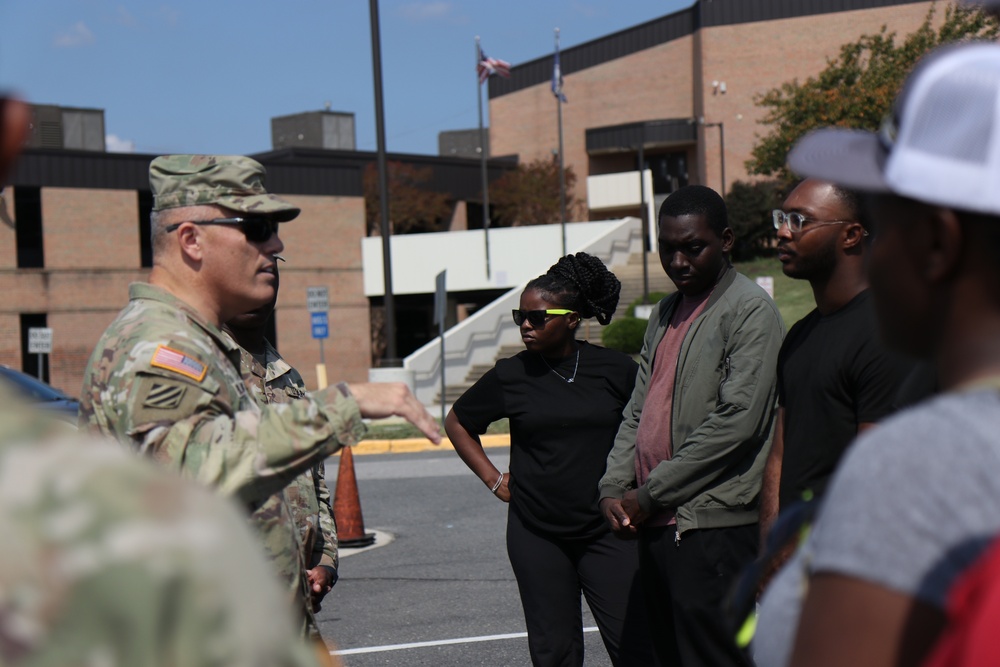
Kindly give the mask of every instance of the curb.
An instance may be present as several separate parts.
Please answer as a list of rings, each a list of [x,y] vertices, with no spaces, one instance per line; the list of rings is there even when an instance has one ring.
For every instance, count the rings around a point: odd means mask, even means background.
[[[407,438],[406,439],[384,440],[362,440],[352,448],[352,453],[356,456],[360,455],[402,453],[408,453],[438,450],[455,450],[449,439],[443,438],[440,445],[435,445],[427,438]],[[483,447],[502,447],[510,445],[510,434],[496,434],[494,435],[484,435],[480,437]]]

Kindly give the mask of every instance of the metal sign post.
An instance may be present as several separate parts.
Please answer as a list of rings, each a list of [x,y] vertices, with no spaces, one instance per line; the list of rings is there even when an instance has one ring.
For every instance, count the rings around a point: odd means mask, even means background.
[[[53,330],[50,328],[28,328],[28,354],[38,354],[37,376],[40,381],[44,381],[43,373],[44,363],[43,355],[52,353]]]
[[[327,382],[323,341],[329,337],[328,312],[329,303],[328,288],[324,286],[307,287],[307,309],[310,314],[312,338],[319,340],[320,362],[317,366],[317,380],[318,388],[322,389],[327,386]]]
[[[444,339],[447,300],[446,283],[446,269],[437,274],[435,281],[434,321],[438,326],[440,345],[440,352],[441,422],[443,427],[445,420],[446,387],[445,368],[445,337]]]

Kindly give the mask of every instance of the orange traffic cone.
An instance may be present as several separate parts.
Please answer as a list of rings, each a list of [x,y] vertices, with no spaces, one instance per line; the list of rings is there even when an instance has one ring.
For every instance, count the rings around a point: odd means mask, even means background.
[[[340,453],[340,458],[333,510],[337,527],[339,546],[344,547],[362,547],[372,545],[375,540],[375,534],[365,532],[363,517],[361,510],[353,459],[353,454],[350,447],[344,447]]]

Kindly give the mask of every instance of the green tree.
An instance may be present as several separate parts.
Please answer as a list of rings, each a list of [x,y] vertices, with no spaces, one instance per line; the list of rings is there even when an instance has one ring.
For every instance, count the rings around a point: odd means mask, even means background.
[[[441,231],[450,219],[452,210],[448,195],[427,189],[426,184],[433,176],[431,167],[418,167],[394,161],[387,164],[387,182],[389,194],[389,217],[391,233],[398,234]],[[380,234],[381,216],[377,170],[375,164],[371,163],[366,166],[363,177],[367,230],[369,235]]]
[[[560,223],[560,190],[558,161],[553,158],[536,160],[527,164],[519,164],[516,170],[509,171],[490,186],[491,208],[495,209],[501,222],[509,226],[522,226]],[[570,166],[565,168],[566,203],[567,217],[572,219],[580,208],[579,200],[571,194],[577,177]]]
[[[773,176],[789,182],[792,177],[785,168],[786,157],[793,143],[810,130],[829,125],[877,131],[905,78],[921,55],[941,44],[974,39],[995,39],[998,34],[998,20],[977,9],[948,5],[943,20],[936,30],[933,24],[936,6],[932,5],[922,25],[897,44],[896,33],[888,33],[884,25],[880,33],[861,36],[856,42],[843,45],[837,58],[829,61],[824,71],[802,83],[794,80],[757,96],[754,103],[767,111],[760,124],[770,127],[770,133],[758,140],[745,166],[750,174]]]
[[[733,183],[726,197],[729,223],[736,237],[731,256],[734,261],[746,261],[771,253],[775,236],[771,211],[780,206],[784,195],[780,183],[773,180],[766,180],[753,183],[738,181]]]

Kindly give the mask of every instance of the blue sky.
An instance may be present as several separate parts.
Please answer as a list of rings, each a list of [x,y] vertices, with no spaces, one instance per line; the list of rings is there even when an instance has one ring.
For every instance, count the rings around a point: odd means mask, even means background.
[[[320,109],[328,102],[333,110],[355,112],[358,149],[375,150],[375,128],[368,1],[364,0],[164,0],[4,0],[0,5],[0,89],[12,90],[31,102],[104,109],[110,149],[154,153],[180,152],[251,153],[270,150],[270,117]],[[554,27],[560,27],[563,49],[690,6],[694,0],[380,0],[387,149],[396,152],[436,154],[438,131],[477,127],[474,39],[479,34],[486,54],[517,64],[543,56],[552,51]],[[567,83],[566,94],[572,104],[572,87]]]

